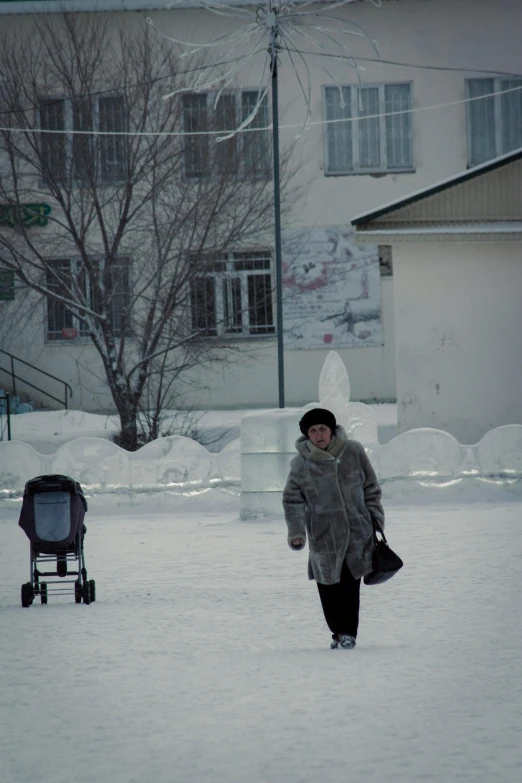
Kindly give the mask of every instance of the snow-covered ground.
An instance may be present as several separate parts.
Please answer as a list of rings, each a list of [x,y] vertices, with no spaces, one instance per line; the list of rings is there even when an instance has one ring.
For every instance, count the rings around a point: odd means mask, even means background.
[[[0,509],[0,780],[5,783],[350,783],[515,783],[522,779],[522,711],[520,573],[522,561],[521,506],[511,495],[496,504],[462,499],[458,504],[387,505],[389,541],[405,560],[404,570],[386,585],[363,588],[360,634],[355,651],[331,651],[315,585],[306,579],[306,556],[288,550],[283,518],[240,523],[238,498],[215,489],[170,508],[158,496],[136,509],[95,507],[87,516],[86,554],[89,577],[96,580],[98,601],[90,606],[75,605],[71,597],[49,598],[49,605],[20,608],[19,586],[28,579],[29,544],[17,525],[18,507]]]

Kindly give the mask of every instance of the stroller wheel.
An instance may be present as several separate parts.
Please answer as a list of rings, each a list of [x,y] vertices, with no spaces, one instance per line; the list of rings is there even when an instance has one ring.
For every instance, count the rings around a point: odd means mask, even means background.
[[[90,600],[91,603],[96,601],[96,597],[95,582],[96,581],[92,579],[88,581]]]
[[[41,604],[47,604],[47,584],[45,583],[41,583],[40,586],[40,590]]]
[[[22,585],[21,590],[21,597],[22,607],[26,608],[32,604],[34,597],[34,593],[32,584],[33,583],[29,582]]]
[[[75,594],[75,603],[79,604],[82,600],[82,596],[83,594],[82,590],[82,586],[79,580],[77,580],[76,579],[74,588]]]
[[[87,582],[83,582],[82,595],[84,604],[90,604],[91,602],[89,583]]]

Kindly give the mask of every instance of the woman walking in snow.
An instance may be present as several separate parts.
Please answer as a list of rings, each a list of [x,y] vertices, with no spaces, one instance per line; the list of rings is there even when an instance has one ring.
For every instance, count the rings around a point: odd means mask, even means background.
[[[309,546],[308,576],[316,581],[325,619],[332,633],[331,648],[355,648],[358,628],[361,578],[372,570],[373,530],[372,518],[384,528],[384,513],[381,503],[381,488],[363,446],[356,441],[350,440],[342,427],[337,424],[334,414],[325,409],[315,408],[306,412],[299,424],[302,435],[296,442],[297,454],[293,459],[283,495],[283,504],[288,531],[288,545],[295,550],[303,550],[308,536]]]

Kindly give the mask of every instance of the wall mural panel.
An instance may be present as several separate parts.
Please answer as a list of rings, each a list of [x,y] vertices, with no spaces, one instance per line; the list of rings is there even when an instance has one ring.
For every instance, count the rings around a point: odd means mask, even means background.
[[[283,232],[283,270],[284,334],[285,348],[295,350],[306,349],[382,346],[383,334],[381,316],[381,295],[378,250],[377,245],[359,245],[355,242],[352,228],[343,226],[333,226]]]

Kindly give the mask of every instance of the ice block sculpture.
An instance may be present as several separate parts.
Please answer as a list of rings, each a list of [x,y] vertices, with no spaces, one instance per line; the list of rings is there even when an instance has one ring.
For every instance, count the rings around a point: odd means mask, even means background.
[[[20,495],[28,478],[52,472],[52,458],[38,453],[28,444],[15,441],[0,441],[0,499]]]
[[[338,423],[342,425],[349,437],[360,442],[364,445],[369,457],[378,473],[378,467],[377,461],[379,448],[377,419],[375,413],[369,406],[359,402],[350,402],[350,386],[348,374],[345,366],[340,357],[335,351],[330,351],[326,358],[321,371],[319,382],[319,393],[320,407],[331,410],[336,417]]]
[[[245,415],[241,420],[241,490],[240,513],[242,519],[252,519],[269,515],[282,516],[282,493],[292,457],[296,455],[295,442],[300,434],[298,423],[305,410],[300,408],[286,408]]]
[[[440,486],[454,479],[458,473],[465,451],[463,446],[451,435],[444,431],[432,428],[419,428],[402,433],[391,441],[380,448],[380,478],[384,481],[403,479],[414,479],[426,485]]]
[[[498,427],[486,433],[476,447],[477,463],[483,480],[504,481],[505,477],[512,477],[511,480],[515,480],[522,475],[522,425],[515,424]]]
[[[332,411],[349,436],[363,443],[376,469],[378,453],[377,421],[375,414],[370,407],[361,403],[350,403],[350,386],[348,374],[343,362],[336,352],[331,351],[324,362],[319,381],[319,402],[310,403],[302,408],[278,409],[244,416],[241,421],[241,519],[249,519],[267,515],[282,516],[282,493],[289,469],[291,459],[296,455],[295,442],[300,435],[298,422],[307,408],[322,407]]]
[[[81,483],[84,490],[88,492],[94,490],[110,491],[130,486],[129,460],[128,453],[112,442],[105,439],[86,437],[76,439],[62,446],[54,456],[52,464],[52,472],[65,475],[72,476]]]

